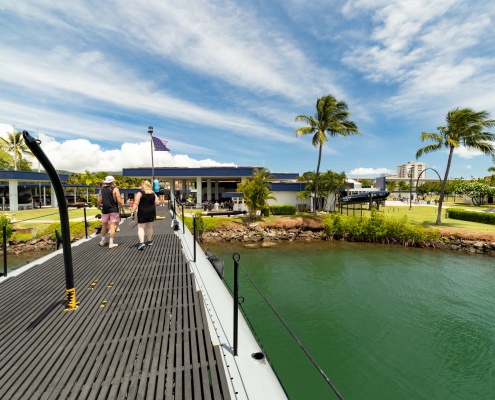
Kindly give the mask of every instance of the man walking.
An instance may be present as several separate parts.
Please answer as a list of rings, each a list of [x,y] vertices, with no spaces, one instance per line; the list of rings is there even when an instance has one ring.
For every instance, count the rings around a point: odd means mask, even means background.
[[[108,229],[110,238],[109,241],[109,249],[119,246],[114,241],[115,232],[120,220],[120,215],[119,210],[123,208],[122,200],[118,188],[114,185],[115,180],[113,176],[107,176],[104,181],[98,197],[98,202],[97,204],[98,208],[102,207],[102,214],[101,219],[102,223],[101,238],[99,245],[103,247],[105,244],[105,238]]]

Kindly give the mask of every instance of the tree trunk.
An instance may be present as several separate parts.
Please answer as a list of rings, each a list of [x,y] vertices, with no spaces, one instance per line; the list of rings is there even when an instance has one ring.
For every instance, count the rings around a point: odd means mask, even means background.
[[[319,151],[318,160],[315,178],[315,189],[313,203],[313,216],[317,216],[318,195],[318,181],[320,165],[321,161],[322,149],[322,144],[320,141],[319,147]]]
[[[453,155],[454,147],[451,146],[450,148],[448,161],[444,178],[441,184],[441,187],[439,200],[437,216],[436,225],[441,225],[441,219],[442,207],[444,195],[445,188],[448,177],[451,164],[452,157]]]

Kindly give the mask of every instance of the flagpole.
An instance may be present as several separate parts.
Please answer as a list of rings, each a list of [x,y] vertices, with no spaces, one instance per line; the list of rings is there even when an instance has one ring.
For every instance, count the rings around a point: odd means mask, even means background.
[[[154,177],[154,168],[153,151],[153,140],[152,136],[153,132],[153,128],[154,127],[150,126],[148,128],[148,133],[150,134],[151,148],[151,152],[152,170],[152,174],[151,181],[153,181]]]

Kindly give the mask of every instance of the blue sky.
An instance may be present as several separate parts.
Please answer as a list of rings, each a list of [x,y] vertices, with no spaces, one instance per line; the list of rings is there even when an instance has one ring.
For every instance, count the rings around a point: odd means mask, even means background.
[[[171,152],[155,153],[155,166],[206,166],[217,165],[264,166],[274,172],[303,172],[316,170],[317,150],[311,144],[311,136],[295,137],[297,115],[314,115],[316,99],[328,93],[345,102],[362,135],[331,139],[324,147],[321,170],[343,171],[350,177],[374,177],[385,172],[395,173],[397,165],[415,160],[416,150],[426,144],[419,141],[422,131],[434,132],[445,123],[445,113],[456,107],[470,107],[478,111],[487,110],[495,119],[495,36],[494,32],[495,2],[460,0],[386,0],[308,1],[292,0],[214,1],[204,0],[81,1],[25,0],[0,2],[0,133],[15,128],[41,137],[43,149],[57,169],[118,171],[125,167],[151,166],[150,143],[147,127],[152,124],[156,136],[166,140]],[[450,177],[486,176],[492,158],[462,149],[454,157]],[[441,150],[419,159],[444,174],[448,154]]]

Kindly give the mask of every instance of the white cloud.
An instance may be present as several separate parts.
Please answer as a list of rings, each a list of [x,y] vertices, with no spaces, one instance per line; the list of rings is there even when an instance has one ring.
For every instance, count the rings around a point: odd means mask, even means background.
[[[108,150],[85,139],[74,139],[58,141],[53,137],[42,133],[38,135],[41,142],[41,148],[55,169],[81,173],[87,170],[91,172],[106,171],[120,171],[124,168],[139,167],[152,167],[150,142],[130,143],[123,143],[120,148]],[[168,152],[153,152],[153,162],[155,167],[195,167],[218,166],[236,166],[232,163],[220,163],[210,159],[197,160],[182,154],[172,154]],[[0,124],[0,137],[6,137],[6,133],[14,131],[12,125]],[[36,170],[38,164],[37,160],[33,159],[32,169]]]
[[[479,156],[483,155],[485,154],[481,152],[476,150],[471,149],[467,149],[466,147],[461,146],[455,149],[454,150],[454,154],[462,158],[466,159],[470,159]]]
[[[372,168],[360,167],[351,170],[350,172],[345,175],[356,177],[371,176],[376,177],[381,175],[382,174],[393,174],[396,172],[386,168]]]

